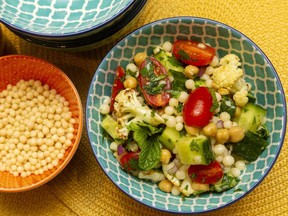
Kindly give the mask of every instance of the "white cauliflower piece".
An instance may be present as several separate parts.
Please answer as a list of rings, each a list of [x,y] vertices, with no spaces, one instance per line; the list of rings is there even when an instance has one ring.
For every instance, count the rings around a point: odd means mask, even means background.
[[[227,54],[227,55],[220,59],[219,67],[216,67],[213,72],[212,78],[213,82],[213,86],[218,90],[220,94],[228,94],[233,91],[233,87],[237,82],[243,75],[243,70],[237,67],[241,66],[241,65],[239,57],[234,54]]]
[[[246,105],[249,99],[247,96],[248,95],[248,91],[244,90],[243,90],[236,92],[233,96],[234,102],[235,100],[236,105],[242,107]]]
[[[120,91],[118,95],[116,96],[114,106],[114,114],[120,126],[119,128],[115,128],[120,138],[124,140],[128,139],[129,131],[128,126],[133,122],[137,124],[138,123],[144,122],[153,126],[157,126],[160,124],[165,123],[164,119],[160,115],[156,113],[147,106],[143,106],[139,100],[137,96],[137,92],[133,89],[125,89]]]

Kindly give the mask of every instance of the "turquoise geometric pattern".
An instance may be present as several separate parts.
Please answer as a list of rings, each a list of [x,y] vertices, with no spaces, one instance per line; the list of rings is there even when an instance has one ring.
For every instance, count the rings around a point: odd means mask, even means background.
[[[286,102],[283,89],[278,76],[273,66],[269,60],[257,45],[244,35],[238,31],[226,25],[216,21],[193,17],[177,17],[160,20],[146,25],[134,31],[112,48],[103,60],[96,71],[90,86],[87,98],[86,111],[86,121],[89,138],[92,149],[98,162],[111,181],[125,193],[134,199],[150,207],[160,210],[177,213],[197,213],[211,211],[228,205],[242,198],[256,187],[265,177],[269,172],[277,158],[282,146],[286,129]],[[178,39],[192,39],[203,43],[207,43],[216,48],[218,57],[222,57],[228,53],[234,53],[241,59],[246,81],[250,83],[257,102],[266,108],[268,113],[267,116],[266,124],[271,134],[268,147],[255,162],[249,164],[240,176],[241,181],[237,187],[222,193],[208,193],[183,199],[181,196],[176,196],[162,192],[158,188],[156,184],[140,180],[122,170],[109,148],[110,140],[103,136],[104,132],[100,125],[102,117],[99,111],[100,105],[106,97],[111,95],[111,89],[117,66],[120,65],[125,68],[136,53],[144,51],[151,54],[154,47],[161,44],[167,40],[172,42]]]
[[[96,28],[111,21],[128,8],[133,2],[133,0],[0,0],[0,20],[9,25],[17,29],[32,33],[43,35],[66,35],[78,33]]]

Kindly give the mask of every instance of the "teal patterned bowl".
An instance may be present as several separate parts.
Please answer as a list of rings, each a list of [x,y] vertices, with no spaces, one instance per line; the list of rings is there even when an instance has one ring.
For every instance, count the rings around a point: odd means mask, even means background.
[[[269,172],[274,164],[278,156],[282,146],[286,129],[286,102],[283,89],[278,76],[273,66],[270,61],[260,48],[247,37],[238,31],[224,24],[211,20],[193,17],[176,17],[156,21],[140,28],[134,31],[112,48],[98,67],[90,86],[87,98],[86,111],[86,125],[92,149],[99,164],[112,182],[127,195],[145,205],[163,211],[177,213],[198,213],[212,211],[226,206],[233,203],[246,195],[254,189],[265,177]],[[222,193],[208,193],[183,199],[182,197],[165,193],[159,190],[156,184],[151,183],[140,180],[123,171],[109,149],[109,141],[102,136],[103,130],[100,125],[102,118],[99,108],[105,96],[110,96],[116,69],[118,65],[125,67],[131,60],[135,53],[145,51],[150,55],[154,47],[168,40],[172,42],[177,39],[191,39],[208,43],[215,47],[220,57],[230,53],[234,53],[240,57],[245,74],[245,80],[252,85],[252,89],[256,96],[256,102],[267,108],[267,126],[271,134],[268,147],[255,162],[249,164],[240,176],[241,182],[234,188]]]
[[[53,0],[49,1],[29,0],[24,1],[14,0],[0,0],[0,21],[9,26],[19,31],[32,35],[48,37],[55,37],[72,36],[102,30],[110,25],[112,25],[114,21],[120,18],[129,8],[133,4],[134,0],[112,0],[108,1],[100,0],[79,1],[63,0]]]

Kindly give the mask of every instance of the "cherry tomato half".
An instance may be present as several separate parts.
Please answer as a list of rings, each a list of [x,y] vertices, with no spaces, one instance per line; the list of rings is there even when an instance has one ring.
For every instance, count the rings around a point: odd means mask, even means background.
[[[145,99],[148,104],[154,107],[162,107],[166,105],[169,101],[170,97],[170,93],[167,91],[171,89],[170,81],[167,75],[167,72],[165,68],[159,61],[152,57],[149,57],[144,60],[141,64],[139,68],[140,71],[139,76],[139,85]],[[164,75],[162,79],[162,82],[156,79],[159,78]],[[156,94],[149,93],[155,90]],[[148,91],[148,87],[149,87],[151,91],[150,92]]]
[[[112,88],[111,99],[110,107],[110,111],[111,113],[114,109],[114,106],[115,98],[122,89],[124,89],[124,84],[123,86],[122,78],[124,78],[125,74],[125,70],[120,66],[118,66],[116,72],[116,74]]]
[[[213,112],[211,112],[211,108],[213,104],[213,100],[212,96],[207,87],[202,86],[197,88],[189,94],[188,98],[186,102],[183,107],[183,118],[184,122],[187,126],[202,127],[203,127],[208,124],[210,120],[213,116]]]
[[[180,40],[173,43],[173,53],[178,60],[181,61],[186,64],[190,64],[196,66],[204,66],[209,64],[212,60],[215,55],[215,49],[205,44],[205,45],[198,42],[193,41],[189,40]]]
[[[222,179],[223,175],[223,171],[221,165],[217,160],[213,161],[210,164],[206,165],[191,165],[188,170],[188,174],[191,178],[193,182],[194,181],[198,183],[211,184],[213,184],[217,182]]]
[[[132,171],[139,170],[139,164],[138,166],[139,162],[138,164],[139,158],[139,153],[141,152],[127,152],[127,153],[123,155],[120,159],[120,163],[123,169],[127,170],[128,171]]]

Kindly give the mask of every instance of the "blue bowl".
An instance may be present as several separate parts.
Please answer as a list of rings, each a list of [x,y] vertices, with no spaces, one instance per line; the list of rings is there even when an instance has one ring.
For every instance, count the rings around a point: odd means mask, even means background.
[[[138,1],[135,1],[121,18],[116,20],[111,25],[107,26],[101,30],[96,32],[90,32],[77,37],[61,37],[47,38],[39,37],[25,33],[9,26],[7,26],[11,31],[20,37],[26,40],[45,47],[66,50],[81,50],[89,48],[95,48],[103,45],[107,43],[118,39],[122,37],[130,31],[133,26],[137,21],[143,9],[146,4],[147,0],[142,0]]]
[[[185,214],[208,212],[227,206],[235,202],[249,194],[267,175],[276,161],[283,143],[286,129],[286,102],[282,85],[276,71],[269,59],[257,45],[242,33],[229,26],[219,22],[207,19],[194,17],[175,17],[156,21],[146,25],[134,31],[115,45],[105,57],[97,69],[93,78],[87,95],[86,112],[86,125],[91,147],[96,158],[103,170],[112,182],[121,190],[133,199],[145,205],[158,210],[175,213],[187,213]],[[145,51],[150,55],[154,47],[161,44],[166,41],[174,41],[178,39],[190,39],[207,43],[216,48],[218,56],[223,57],[225,54],[232,53],[236,54],[241,60],[243,68],[245,72],[245,80],[252,85],[252,90],[256,97],[256,102],[267,109],[267,119],[266,124],[271,134],[268,141],[269,145],[256,161],[249,164],[240,176],[240,181],[237,187],[221,193],[207,193],[196,196],[189,197],[184,199],[180,196],[176,196],[162,192],[156,184],[138,179],[129,174],[122,169],[109,148],[111,141],[103,136],[103,130],[100,125],[103,117],[100,113],[99,108],[105,97],[110,96],[116,69],[120,65],[125,68],[127,64],[131,61],[136,53]]]
[[[133,0],[122,0],[102,1],[98,0],[82,1],[57,0],[55,1],[40,1],[36,0],[24,1],[18,1],[6,0],[0,6],[0,21],[11,28],[29,35],[41,38],[50,38],[77,37],[81,35],[99,31],[114,23],[114,21],[122,17],[135,1]]]

